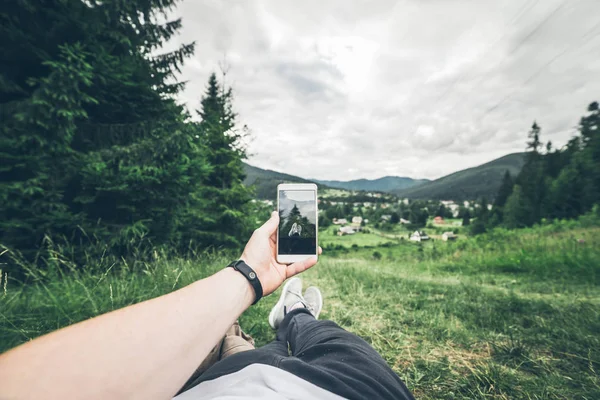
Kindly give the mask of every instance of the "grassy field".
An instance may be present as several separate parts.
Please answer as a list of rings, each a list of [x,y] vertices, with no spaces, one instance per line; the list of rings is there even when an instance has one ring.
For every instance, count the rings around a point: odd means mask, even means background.
[[[395,241],[392,239],[386,238],[374,233],[362,233],[362,232],[351,235],[341,236],[334,234],[334,230],[339,229],[336,227],[329,227],[331,228],[324,229],[319,232],[319,244],[324,248],[340,246],[347,248],[351,247],[354,245],[359,247],[372,246],[380,246],[386,243],[389,243]]]
[[[451,243],[436,241],[420,245],[404,241],[390,241],[373,234],[337,237],[320,234],[324,243],[336,243],[345,247],[324,254],[319,264],[302,276],[306,285],[318,285],[323,291],[325,302],[322,318],[331,319],[370,342],[420,399],[600,399],[600,228],[578,223],[566,223],[511,232],[499,230],[492,233]],[[110,261],[99,261],[92,272],[50,277],[24,287],[9,283],[3,295],[0,291],[0,352],[36,336],[86,318],[171,291],[222,268],[231,257],[211,255],[169,260],[156,253],[154,262],[112,266]],[[267,323],[268,312],[278,297],[278,292],[248,310],[241,318],[241,325],[263,345],[274,337]]]

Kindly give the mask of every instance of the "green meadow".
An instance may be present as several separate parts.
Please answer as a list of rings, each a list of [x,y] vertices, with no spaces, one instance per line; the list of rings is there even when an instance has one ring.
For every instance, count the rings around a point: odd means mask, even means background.
[[[487,234],[450,243],[437,240],[422,244],[401,240],[388,240],[372,233],[340,237],[321,231],[322,244],[327,249],[316,267],[302,275],[306,285],[318,285],[326,298],[322,318],[331,319],[371,343],[402,378],[419,399],[600,399],[600,227],[585,220],[562,222],[515,231],[497,229]],[[67,263],[57,253],[55,261],[65,263],[61,269],[34,272],[30,283],[22,287],[9,279],[0,296],[0,352],[48,332],[103,313],[175,290],[218,270],[236,255],[230,254],[192,254],[184,258],[169,258],[156,251],[151,261],[96,260],[85,268],[61,273]],[[262,345],[273,339],[274,334],[268,326],[267,315],[280,293],[275,293],[247,311],[241,318],[242,327]]]

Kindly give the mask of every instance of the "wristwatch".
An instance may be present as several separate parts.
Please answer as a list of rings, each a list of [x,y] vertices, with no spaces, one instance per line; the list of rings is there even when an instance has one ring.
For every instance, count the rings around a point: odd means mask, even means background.
[[[263,297],[263,289],[260,281],[257,276],[256,272],[248,265],[242,260],[238,260],[230,263],[227,267],[232,267],[243,275],[249,282],[253,288],[256,296],[255,301],[251,304],[255,304]]]

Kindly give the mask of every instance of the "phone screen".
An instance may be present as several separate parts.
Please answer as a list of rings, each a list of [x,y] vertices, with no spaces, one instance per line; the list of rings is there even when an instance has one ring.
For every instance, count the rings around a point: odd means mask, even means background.
[[[312,255],[316,254],[316,226],[317,220],[316,197],[316,191],[312,190],[279,190],[279,213],[280,219],[278,245],[278,253],[282,255]]]

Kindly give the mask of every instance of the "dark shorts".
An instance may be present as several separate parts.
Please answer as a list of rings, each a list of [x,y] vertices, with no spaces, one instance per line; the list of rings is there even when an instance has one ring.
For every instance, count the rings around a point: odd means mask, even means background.
[[[274,341],[258,349],[235,354],[218,362],[195,380],[188,382],[182,391],[187,390],[203,382],[236,372],[252,364],[261,363],[277,367],[338,395],[350,399],[413,399],[412,395],[404,384],[383,359],[367,342],[355,335],[346,331],[331,321],[318,321],[305,309],[299,309],[291,312],[286,316],[278,330]]]

